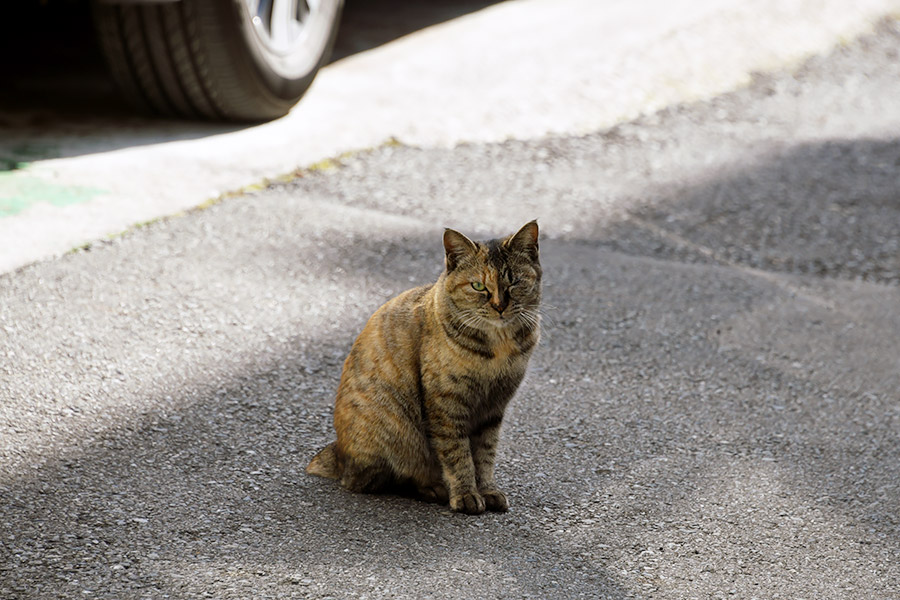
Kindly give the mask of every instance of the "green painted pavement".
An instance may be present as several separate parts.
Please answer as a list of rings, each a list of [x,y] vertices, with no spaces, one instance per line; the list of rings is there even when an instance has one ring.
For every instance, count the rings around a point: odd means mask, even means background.
[[[0,171],[0,218],[14,216],[34,205],[42,203],[57,207],[67,206],[87,202],[108,192],[102,189],[72,185],[59,185],[22,172],[27,163],[16,163],[13,170]]]

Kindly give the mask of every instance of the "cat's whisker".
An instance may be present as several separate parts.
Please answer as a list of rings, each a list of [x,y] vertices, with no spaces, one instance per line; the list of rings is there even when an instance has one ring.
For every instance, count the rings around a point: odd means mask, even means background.
[[[542,337],[545,341],[549,340],[552,336],[550,331],[542,326],[545,316],[538,310],[528,309],[522,308],[517,316],[531,328],[536,330],[540,328],[542,332]]]
[[[529,308],[523,308],[520,312],[525,315],[532,318],[536,318],[542,315],[541,314],[538,310],[536,310]]]
[[[542,306],[539,306],[529,310],[537,315],[550,326],[555,326],[555,319],[549,314],[544,311]]]
[[[535,329],[538,327],[538,323],[537,323],[532,316],[526,313],[520,313],[516,315],[517,321],[522,323],[522,324],[530,329]]]
[[[463,328],[470,328],[477,329],[476,325],[480,322],[482,318],[475,309],[471,309],[463,313],[464,319],[460,326]]]
[[[520,323],[525,327],[529,329],[536,330],[540,328],[540,316],[531,310],[520,308],[514,313],[516,323]]]

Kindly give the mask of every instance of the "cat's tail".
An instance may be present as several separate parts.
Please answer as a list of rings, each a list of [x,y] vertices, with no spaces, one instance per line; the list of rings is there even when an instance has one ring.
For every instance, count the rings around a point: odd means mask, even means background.
[[[309,474],[332,479],[339,479],[341,474],[336,452],[336,442],[332,442],[315,455],[305,471]]]

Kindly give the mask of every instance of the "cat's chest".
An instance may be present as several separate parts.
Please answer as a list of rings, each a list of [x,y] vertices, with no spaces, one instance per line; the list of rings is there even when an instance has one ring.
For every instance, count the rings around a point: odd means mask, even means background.
[[[425,378],[441,380],[448,376],[452,379],[462,379],[479,383],[478,387],[490,387],[492,383],[498,380],[520,379],[524,374],[528,360],[537,338],[537,331],[526,332],[520,331],[482,331],[475,334],[470,332],[466,335],[455,335],[445,330],[446,336],[437,343],[424,345],[422,362]]]
[[[523,367],[530,357],[531,351],[535,344],[538,335],[535,331],[524,335],[512,334],[498,335],[490,341],[491,358],[488,359],[488,363],[495,368],[509,367],[514,369]]]
[[[513,340],[500,340],[491,345],[491,357],[481,357],[468,363],[469,371],[473,376],[481,381],[486,388],[490,388],[502,382],[518,384],[525,372],[530,353],[522,350],[521,346]]]
[[[503,338],[491,344],[491,350],[494,356],[491,360],[494,362],[505,363],[522,354],[519,344],[513,340],[508,338]]]

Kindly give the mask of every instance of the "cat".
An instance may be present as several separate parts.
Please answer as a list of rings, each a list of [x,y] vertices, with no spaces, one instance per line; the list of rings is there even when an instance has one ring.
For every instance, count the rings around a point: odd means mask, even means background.
[[[333,420],[338,439],[321,450],[308,465],[307,473],[337,480],[350,492],[375,492],[404,487],[426,501],[447,504],[456,512],[479,514],[487,510],[505,512],[509,505],[506,495],[497,488],[493,474],[498,437],[505,408],[523,379],[529,359],[539,339],[542,270],[540,265],[537,221],[531,221],[510,237],[478,243],[449,228],[444,231],[445,268],[436,283],[411,289],[390,300],[372,315],[346,358],[336,398]]]

